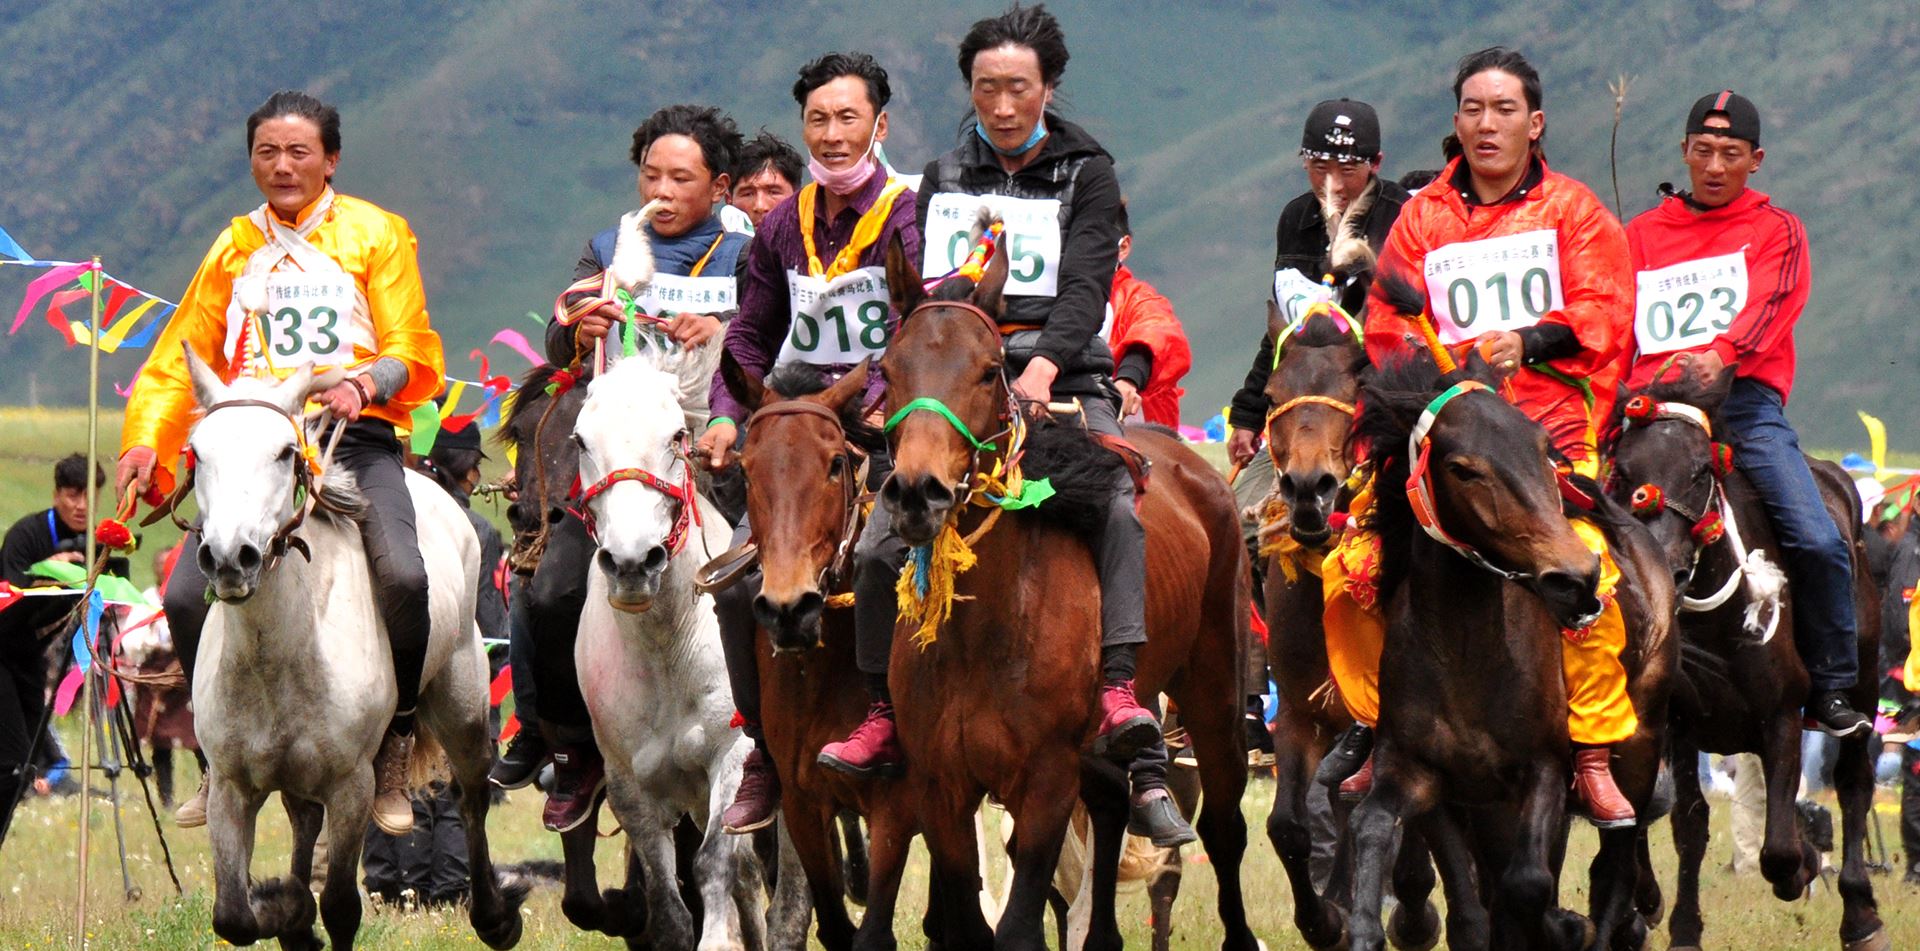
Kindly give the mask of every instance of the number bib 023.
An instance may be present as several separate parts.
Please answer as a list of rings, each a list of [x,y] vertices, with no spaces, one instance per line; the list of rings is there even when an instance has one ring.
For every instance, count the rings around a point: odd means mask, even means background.
[[[1273,286],[1274,298],[1284,320],[1289,323],[1298,322],[1314,304],[1334,301],[1333,291],[1320,282],[1309,278],[1297,269],[1288,268],[1275,272]]]
[[[1463,342],[1492,331],[1513,331],[1536,324],[1545,314],[1564,307],[1556,230],[1544,229],[1493,238],[1448,244],[1428,253],[1425,259],[1425,280],[1431,309],[1440,338],[1450,344]]]
[[[1050,297],[1056,296],[1062,239],[1059,223],[1060,203],[1057,199],[1026,199],[995,195],[978,196],[943,192],[930,197],[927,214],[922,277],[935,278],[946,274],[964,261],[970,249],[968,238],[980,207],[985,205],[1001,216],[1005,225],[1009,270],[1006,295]]]
[[[1639,352],[1644,356],[1704,346],[1726,331],[1748,302],[1748,273],[1744,251],[1676,264],[1636,274],[1635,336]]]
[[[851,271],[830,282],[791,270],[787,272],[791,317],[789,332],[776,360],[777,365],[795,361],[824,366],[844,366],[883,354],[891,336],[889,292],[882,267],[868,267]]]
[[[321,366],[342,366],[354,363],[356,347],[369,352],[376,349],[371,330],[357,308],[357,290],[353,277],[345,272],[319,273],[288,270],[269,273],[266,282],[266,310],[261,316],[264,352],[272,366],[290,368],[309,363]],[[229,328],[230,337],[239,328]]]
[[[654,316],[669,316],[681,313],[716,314],[736,309],[736,282],[733,276],[690,276],[656,273],[648,286],[635,300],[642,312]]]

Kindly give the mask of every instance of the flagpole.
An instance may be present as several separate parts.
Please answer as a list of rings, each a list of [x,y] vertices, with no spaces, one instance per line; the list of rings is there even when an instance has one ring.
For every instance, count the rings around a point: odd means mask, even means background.
[[[88,523],[85,541],[85,563],[88,567],[88,590],[85,596],[90,599],[96,571],[96,526],[99,520],[97,471],[99,347],[103,281],[100,256],[91,257],[91,306],[90,313],[87,466],[86,486]],[[90,779],[91,741],[94,725],[93,706],[87,693],[92,673],[82,673],[79,701],[86,721],[82,726],[80,756],[74,767],[79,777],[81,808],[79,827],[77,898],[75,905],[75,931],[73,948],[86,949],[90,815],[91,811]],[[92,642],[93,632],[87,631],[87,650],[93,654],[97,645]],[[82,629],[86,630],[87,610],[83,607]]]

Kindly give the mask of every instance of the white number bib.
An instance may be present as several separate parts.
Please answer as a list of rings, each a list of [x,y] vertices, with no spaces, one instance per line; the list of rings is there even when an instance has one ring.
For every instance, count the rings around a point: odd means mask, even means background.
[[[980,207],[986,205],[1001,216],[1006,228],[1009,276],[1005,291],[1007,295],[1050,297],[1056,296],[1063,239],[1059,223],[1060,203],[1057,199],[1025,199],[994,195],[975,196],[957,193],[938,193],[930,199],[927,214],[922,275],[927,278],[941,277],[963,263],[969,251],[968,237]]]
[[[1450,344],[1463,342],[1493,331],[1513,331],[1535,325],[1545,314],[1564,307],[1556,230],[1544,229],[1494,238],[1448,244],[1429,253],[1425,260],[1425,278],[1431,311],[1441,339]]]
[[[1657,354],[1697,347],[1708,343],[1727,330],[1746,305],[1748,294],[1748,274],[1744,250],[1724,255],[1694,260],[1636,274],[1637,292],[1635,322],[1636,340],[1640,354]]]
[[[889,291],[883,268],[876,266],[853,270],[830,282],[789,269],[787,273],[791,316],[789,332],[776,360],[776,365],[794,361],[826,366],[857,364],[861,359],[883,354],[891,336]]]
[[[1333,291],[1321,282],[1312,280],[1295,268],[1275,271],[1273,285],[1274,299],[1284,320],[1289,324],[1299,321],[1314,304],[1334,301]]]
[[[656,317],[682,313],[715,314],[736,309],[736,282],[733,276],[688,276],[656,273],[648,287],[634,299],[642,312]]]
[[[289,270],[271,272],[266,279],[266,307],[260,321],[264,331],[263,350],[272,366],[289,369],[307,363],[323,366],[342,366],[354,363],[356,345],[369,352],[376,349],[370,326],[357,313],[357,290],[352,276],[344,272],[318,273]],[[238,328],[229,328],[229,336],[236,336]]]

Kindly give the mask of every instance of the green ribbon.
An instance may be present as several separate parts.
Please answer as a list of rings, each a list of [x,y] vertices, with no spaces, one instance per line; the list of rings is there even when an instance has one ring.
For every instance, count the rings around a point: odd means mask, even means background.
[[[127,579],[107,574],[101,574],[95,580],[94,586],[103,599],[111,603],[150,607],[156,607],[143,594],[141,590]],[[28,570],[30,575],[48,579],[64,587],[77,590],[86,587],[87,569],[79,564],[57,561],[49,559],[32,565]]]
[[[1055,495],[1056,491],[1051,484],[1050,477],[1034,480],[1023,480],[1021,489],[1017,496],[999,497],[988,496],[1000,509],[1012,511],[1037,507]]]
[[[917,410],[931,411],[941,416],[977,451],[996,451],[996,447],[992,442],[980,442],[948,407],[939,399],[932,397],[921,397],[913,400],[901,408],[886,421],[883,431],[889,433],[908,415]]]
[[[1577,378],[1547,364],[1531,364],[1525,367],[1580,391],[1587,409],[1590,413],[1596,405],[1596,399],[1590,378]]]

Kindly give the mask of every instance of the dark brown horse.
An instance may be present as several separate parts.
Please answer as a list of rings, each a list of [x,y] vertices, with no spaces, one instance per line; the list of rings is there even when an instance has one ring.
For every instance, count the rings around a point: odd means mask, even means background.
[[[1819,869],[1819,857],[1804,841],[1795,807],[1801,759],[1802,713],[1810,678],[1795,646],[1792,603],[1779,572],[1783,557],[1756,491],[1737,467],[1728,472],[1714,441],[1716,414],[1735,376],[1727,371],[1716,386],[1704,387],[1689,379],[1655,385],[1628,402],[1625,423],[1615,449],[1615,496],[1632,503],[1661,546],[1685,594],[1680,615],[1681,663],[1672,706],[1672,758],[1677,791],[1672,830],[1681,868],[1669,935],[1675,948],[1698,947],[1703,927],[1698,898],[1699,870],[1708,842],[1708,810],[1694,767],[1698,752],[1758,752],[1766,778],[1767,810],[1760,869],[1781,900],[1798,900]],[[1835,780],[1842,816],[1843,862],[1838,886],[1844,905],[1839,937],[1847,950],[1889,947],[1865,865],[1864,836],[1873,797],[1872,734],[1842,739]],[[1852,545],[1860,671],[1872,671],[1878,661],[1880,614],[1865,563],[1857,495],[1843,471],[1831,463],[1808,460],[1830,513]],[[1848,698],[1856,709],[1869,710],[1875,702],[1874,677],[1863,676]]]
[[[957,577],[951,615],[923,650],[911,637],[896,637],[890,676],[918,816],[933,860],[935,894],[971,896],[979,883],[971,816],[983,793],[992,793],[1015,816],[1014,883],[995,941],[971,900],[944,902],[943,938],[951,946],[1041,947],[1040,918],[1075,796],[1085,790],[1095,830],[1093,929],[1087,947],[1118,947],[1111,902],[1124,812],[1117,789],[1083,787],[1080,765],[1096,720],[1099,596],[1097,577],[1085,542],[1044,510],[997,513],[969,502],[978,478],[1006,456],[1013,410],[997,323],[1007,266],[1003,248],[977,287],[965,279],[948,282],[929,300],[897,245],[888,253],[888,280],[897,310],[908,315],[882,363],[889,415],[933,399],[946,411],[907,414],[892,433],[895,469],[881,493],[902,538],[911,545],[933,544],[945,530],[967,536],[978,565]],[[1128,435],[1154,464],[1152,488],[1141,499],[1148,539],[1147,644],[1140,653],[1136,686],[1143,698],[1165,691],[1177,702],[1199,758],[1205,802],[1197,824],[1219,882],[1219,908],[1230,949],[1258,946],[1245,923],[1238,873],[1247,833],[1238,807],[1246,776],[1238,729],[1247,574],[1231,493],[1218,473],[1171,436],[1140,429]],[[861,936],[881,946],[904,856],[904,835],[873,826],[874,900]],[[1053,429],[1104,457],[1078,430],[1056,423]],[[1066,496],[1085,486],[1055,486]]]
[[[883,814],[876,824],[885,827],[911,826],[911,815],[888,821],[900,787],[887,779],[863,779],[820,766],[816,757],[822,745],[846,735],[867,713],[866,689],[855,662],[853,616],[849,605],[829,605],[829,598],[850,591],[851,547],[859,529],[862,459],[880,445],[880,432],[863,424],[859,398],[867,378],[865,363],[829,386],[804,364],[781,368],[764,382],[747,375],[729,355],[722,359],[722,372],[737,399],[752,412],[741,462],[747,477],[747,507],[757,543],[762,581],[754,605],[761,624],[756,640],[764,740],[782,780],[782,818],[809,882],[821,946],[837,951],[852,945],[854,929],[845,906],[848,887],[866,895],[866,871],[845,869],[835,839],[835,818],[850,811],[863,815]]]
[[[1637,875],[1635,827],[1605,831],[1590,873],[1592,922],[1558,907],[1558,867],[1567,831],[1564,808],[1571,777],[1561,629],[1578,628],[1600,612],[1600,564],[1566,518],[1545,431],[1488,388],[1493,376],[1476,354],[1467,370],[1443,375],[1424,351],[1404,364],[1379,371],[1367,385],[1355,436],[1378,469],[1376,507],[1368,522],[1382,540],[1380,595],[1388,626],[1380,676],[1381,709],[1373,790],[1352,817],[1358,862],[1350,930],[1353,948],[1380,948],[1380,884],[1396,824],[1407,821],[1431,845],[1447,888],[1449,942],[1456,947],[1584,948],[1596,939],[1600,946],[1638,947],[1646,926],[1632,905]],[[1614,747],[1618,784],[1643,818],[1654,787],[1666,714],[1665,686],[1675,650],[1667,629],[1674,598],[1672,578],[1650,536],[1588,480],[1574,480],[1607,535],[1624,578],[1616,593],[1626,619],[1629,643],[1622,657],[1639,723],[1636,734]],[[1408,497],[1414,452],[1422,459],[1433,518],[1455,544],[1444,544],[1420,529]],[[1408,445],[1422,419],[1431,425],[1419,450]]]

